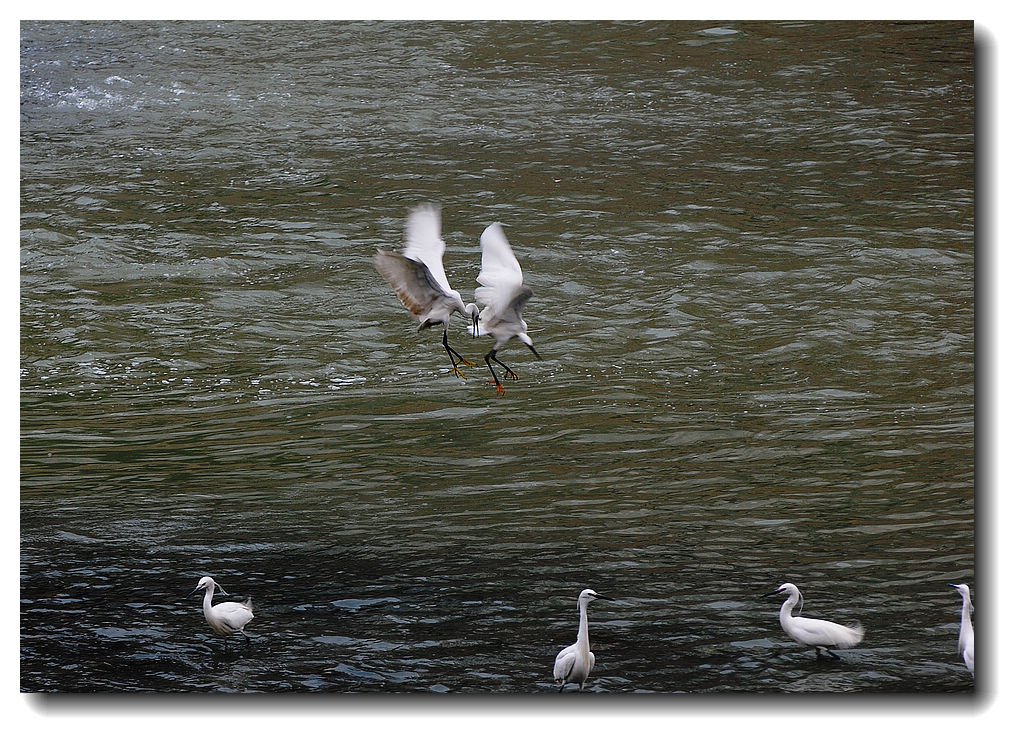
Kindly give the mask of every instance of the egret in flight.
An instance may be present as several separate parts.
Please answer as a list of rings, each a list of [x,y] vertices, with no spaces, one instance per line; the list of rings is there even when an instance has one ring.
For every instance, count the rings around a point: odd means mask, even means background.
[[[379,249],[373,260],[374,266],[390,284],[406,308],[420,322],[417,331],[436,325],[443,325],[442,343],[452,364],[452,369],[458,376],[465,378],[458,365],[473,365],[450,346],[448,340],[448,328],[452,314],[458,312],[477,325],[480,315],[476,304],[465,305],[459,293],[452,289],[446,277],[442,261],[445,245],[441,237],[441,224],[440,207],[435,204],[423,204],[409,211],[405,231],[405,248],[402,255]]]
[[[512,337],[517,337],[540,359],[531,339],[526,332],[527,325],[522,316],[524,304],[534,295],[532,289],[524,284],[522,270],[503,231],[500,223],[494,222],[481,233],[480,241],[482,250],[481,267],[477,280],[480,285],[475,292],[475,299],[486,307],[480,314],[478,327],[471,328],[474,336],[484,333],[491,335],[495,341],[485,360],[491,372],[497,393],[502,396],[505,391],[491,363],[492,359],[505,369],[504,378],[516,380],[519,376],[495,355]]]
[[[223,602],[216,605],[212,605],[212,599],[215,589],[219,589],[221,593],[226,593],[212,577],[204,576],[199,581],[197,586],[188,595],[189,597],[199,591],[205,591],[203,602],[203,611],[205,619],[217,634],[224,636],[227,643],[227,636],[236,633],[241,633],[248,642],[248,638],[243,629],[254,617],[251,598],[247,598],[244,603],[232,602]]]
[[[798,616],[792,616],[792,609],[798,602],[802,602],[802,596],[798,588],[793,583],[783,583],[777,588],[761,596],[764,597],[786,592],[787,598],[780,609],[780,623],[786,634],[801,644],[815,647],[816,657],[820,657],[822,649],[834,657],[839,658],[830,648],[834,647],[843,648],[853,647],[861,641],[864,635],[864,629],[858,624],[846,626],[829,621]]]
[[[947,584],[955,589],[961,596],[963,600],[961,614],[961,624],[958,642],[958,651],[962,656],[966,666],[973,676],[975,672],[974,663],[974,631],[970,616],[973,608],[970,596],[970,590],[968,584]]]
[[[560,693],[567,683],[577,683],[581,692],[584,684],[595,664],[595,655],[590,649],[588,626],[587,609],[590,602],[597,599],[615,600],[587,588],[581,591],[578,600],[578,606],[580,615],[577,642],[565,648],[558,653],[554,664],[553,673],[554,679],[559,685]]]

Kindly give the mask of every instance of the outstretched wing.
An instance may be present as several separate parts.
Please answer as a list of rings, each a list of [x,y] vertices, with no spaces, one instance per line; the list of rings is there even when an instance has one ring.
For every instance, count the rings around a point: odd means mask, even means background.
[[[409,211],[406,223],[404,256],[424,264],[432,275],[436,283],[444,292],[451,294],[452,290],[446,277],[442,261],[445,245],[441,237],[441,222],[440,207],[435,204],[423,204]]]
[[[516,319],[521,322],[525,328],[526,324],[522,319],[522,314],[524,305],[534,294],[533,290],[528,286],[522,284],[519,289],[512,297],[508,304],[503,317],[509,317],[509,319]]]
[[[495,222],[486,228],[481,235],[480,241],[482,253],[481,260],[481,270],[477,278],[478,283],[484,286],[498,286],[510,284],[522,285],[523,277],[521,268],[503,231],[500,223]]]
[[[373,259],[374,266],[388,281],[406,308],[422,322],[439,300],[447,296],[424,264],[416,260],[380,249]]]
[[[522,317],[523,306],[534,295],[530,287],[519,285],[507,285],[502,287],[478,287],[476,294],[477,301],[486,306],[480,315],[480,323],[485,332],[489,332],[502,325],[506,325],[513,329],[512,333],[524,331],[527,326]]]

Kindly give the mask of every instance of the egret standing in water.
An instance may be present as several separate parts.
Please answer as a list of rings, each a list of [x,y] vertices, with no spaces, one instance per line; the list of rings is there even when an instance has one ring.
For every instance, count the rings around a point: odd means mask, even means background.
[[[486,307],[480,314],[479,328],[471,328],[474,336],[480,335],[480,331],[493,336],[495,343],[485,358],[493,378],[497,393],[501,396],[505,391],[491,364],[492,359],[505,369],[504,378],[516,380],[519,376],[495,355],[512,337],[517,337],[540,359],[531,339],[525,332],[527,327],[522,315],[524,305],[534,295],[531,288],[523,284],[523,273],[500,224],[496,222],[484,229],[480,239],[482,252],[481,267],[477,280],[481,285],[475,291],[475,299]]]
[[[480,314],[476,304],[465,305],[460,294],[452,289],[446,277],[442,261],[445,245],[441,237],[440,207],[435,204],[423,204],[411,210],[406,220],[405,247],[402,255],[379,249],[373,260],[375,268],[390,284],[404,305],[419,322],[418,331],[439,324],[444,326],[442,342],[452,364],[452,369],[458,376],[465,378],[458,365],[473,365],[450,346],[448,340],[448,328],[452,314],[458,312],[477,325]]]
[[[225,644],[228,636],[237,632],[242,634],[248,643],[249,639],[243,629],[254,617],[251,598],[247,598],[244,603],[232,602],[223,602],[216,605],[212,605],[212,599],[215,589],[219,589],[221,593],[227,593],[210,576],[204,576],[199,581],[197,586],[188,595],[189,597],[199,591],[205,591],[203,602],[203,612],[206,620],[216,633],[225,637]]]
[[[584,684],[595,664],[596,657],[590,650],[587,611],[588,604],[595,599],[615,600],[587,588],[581,591],[578,600],[578,606],[580,615],[577,642],[565,648],[558,653],[554,665],[553,672],[554,680],[560,684],[559,691],[561,692],[566,683],[577,683],[581,692]]]
[[[955,589],[962,596],[961,624],[958,642],[958,651],[962,656],[966,666],[974,677],[975,672],[974,661],[974,631],[970,616],[973,608],[970,596],[970,590],[968,584],[947,584]]]
[[[861,641],[864,635],[864,630],[860,625],[846,626],[825,620],[792,616],[792,609],[798,602],[802,602],[802,596],[798,588],[793,583],[783,583],[776,589],[762,595],[764,597],[786,592],[787,598],[780,609],[780,623],[786,634],[801,644],[814,647],[819,658],[823,649],[835,658],[840,658],[830,648],[834,647],[843,648],[853,647]]]

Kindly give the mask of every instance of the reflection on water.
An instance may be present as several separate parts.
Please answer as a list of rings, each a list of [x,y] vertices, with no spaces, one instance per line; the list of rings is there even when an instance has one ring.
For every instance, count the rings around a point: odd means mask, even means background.
[[[23,690],[551,692],[553,655],[576,636],[575,596],[587,585],[617,599],[591,608],[591,639],[598,661],[587,691],[971,691],[974,684],[956,654],[960,600],[946,582],[973,582],[973,30],[963,23],[317,24],[35,23],[22,24],[21,665]],[[512,344],[501,356],[521,375],[498,399],[481,358],[490,346],[452,329],[452,344],[478,362],[464,382],[449,374],[438,331],[420,332],[371,265],[374,250],[399,248],[406,210],[425,198],[442,202],[448,279],[467,298],[479,268],[479,231],[500,219],[535,293],[525,313],[542,361]],[[774,601],[755,598],[786,579],[802,587],[809,615],[865,624],[866,640],[830,665],[782,635]],[[257,606],[250,646],[213,637],[187,592],[204,573]]]

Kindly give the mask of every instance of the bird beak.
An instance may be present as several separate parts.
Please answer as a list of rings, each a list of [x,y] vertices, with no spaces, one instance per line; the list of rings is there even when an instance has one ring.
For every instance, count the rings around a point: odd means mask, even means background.
[[[781,588],[777,588],[760,596],[761,598],[771,596],[777,594],[781,592]]]
[[[527,343],[527,346],[540,361],[541,358],[539,354],[536,350],[533,345],[528,345]]]
[[[615,599],[605,595],[600,594],[596,594],[596,598],[603,599],[610,601],[615,601]]]
[[[193,589],[190,593],[185,596],[185,598],[187,598],[191,596],[201,589],[198,585],[197,587]]]

